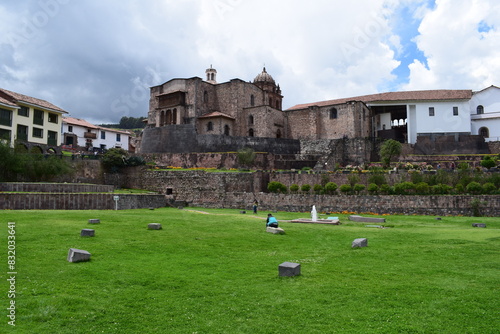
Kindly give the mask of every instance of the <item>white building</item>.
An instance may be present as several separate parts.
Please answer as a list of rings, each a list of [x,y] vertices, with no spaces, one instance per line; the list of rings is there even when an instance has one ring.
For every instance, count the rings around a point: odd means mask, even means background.
[[[92,152],[114,148],[120,148],[129,151],[129,143],[131,135],[129,132],[97,126],[86,121],[85,120],[71,117],[64,117],[62,123],[62,139],[63,147],[70,148],[82,148],[88,151]]]
[[[470,101],[471,125],[471,130],[472,134],[480,135],[484,137],[486,141],[500,141],[500,88],[495,86],[491,86],[480,91],[474,93]]]
[[[52,152],[61,144],[60,135],[62,120],[62,115],[68,112],[46,101],[4,89],[0,89],[0,138],[6,140],[13,146],[16,141],[18,144],[25,145],[29,149],[37,148],[42,153]]]

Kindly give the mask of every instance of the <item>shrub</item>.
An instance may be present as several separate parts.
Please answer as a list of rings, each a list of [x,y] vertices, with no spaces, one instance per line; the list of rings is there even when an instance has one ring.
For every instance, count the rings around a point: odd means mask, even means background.
[[[374,183],[370,183],[367,188],[367,190],[370,194],[374,194],[378,193],[379,189],[379,186],[378,185]]]
[[[490,157],[492,156],[485,156],[483,160],[481,160],[480,165],[488,169],[496,166],[496,162]]]
[[[391,186],[387,184],[383,184],[378,188],[380,188],[380,192],[383,194],[387,194],[385,195],[391,194],[393,190]]]
[[[320,194],[322,192],[323,188],[320,184],[316,184],[313,186],[313,190],[316,194]]]
[[[408,194],[412,192],[415,188],[415,187],[414,183],[410,182],[402,182],[394,185],[394,190],[396,194]]]
[[[125,166],[128,153],[124,149],[120,148],[111,148],[104,153],[102,157],[101,162],[105,169],[111,172],[118,172],[120,168]]]
[[[281,182],[275,181],[273,181],[268,184],[268,190],[273,193],[286,193],[287,191],[287,187],[283,184]]]
[[[126,165],[129,166],[139,166],[147,164],[143,157],[137,156],[132,156],[126,159]]]
[[[383,142],[380,148],[379,154],[383,162],[387,167],[389,166],[392,159],[397,157],[401,154],[402,148],[402,144],[396,140],[390,139]]]
[[[330,194],[334,194],[336,191],[338,187],[338,185],[336,183],[332,182],[328,182],[325,186],[324,188],[326,193]]]
[[[300,187],[296,184],[294,184],[290,185],[290,188],[289,188],[291,192],[295,193],[298,192],[299,188]]]
[[[465,193],[465,186],[462,184],[460,183],[456,185],[455,188],[456,193],[462,194]]]
[[[309,184],[305,184],[301,186],[301,191],[306,193],[310,191],[311,187]]]
[[[481,193],[483,189],[480,183],[473,181],[466,186],[466,188],[467,192],[473,194],[479,194]]]
[[[492,193],[496,192],[497,188],[493,183],[488,182],[488,183],[483,184],[482,189],[483,193],[488,194],[494,194]]]
[[[442,195],[447,194],[451,191],[452,187],[446,184],[441,184],[441,183],[431,187],[432,193],[435,194],[440,194]]]
[[[429,185],[425,182],[420,182],[415,185],[415,190],[417,193],[418,194],[428,194],[430,189]]]
[[[249,147],[238,150],[237,155],[238,163],[243,166],[247,167],[251,166],[254,162],[256,157],[255,151],[251,148],[250,149]]]
[[[354,185],[353,189],[356,194],[358,194],[363,191],[366,187],[365,185],[357,183],[357,184]]]
[[[350,184],[344,184],[342,185],[341,185],[339,189],[342,193],[346,194],[351,192],[352,190],[352,188]]]
[[[378,186],[381,186],[382,184],[386,184],[387,182],[384,174],[379,173],[375,173],[371,175],[370,175],[368,179],[368,183],[372,183]]]

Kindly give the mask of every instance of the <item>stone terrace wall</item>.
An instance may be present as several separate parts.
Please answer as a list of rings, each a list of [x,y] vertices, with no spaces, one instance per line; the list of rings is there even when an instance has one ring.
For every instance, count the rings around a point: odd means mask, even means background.
[[[114,185],[85,184],[65,183],[8,183],[0,183],[0,191],[5,192],[37,192],[60,193],[80,193],[95,192],[93,193],[102,192],[114,192]]]
[[[0,209],[5,210],[102,210],[114,210],[115,206],[114,195],[102,193],[86,194],[64,193],[33,193],[29,194],[21,193],[0,193]],[[166,204],[165,196],[161,195],[133,194],[119,194],[118,210],[145,208],[155,208],[164,207]]]
[[[500,215],[500,196],[496,195],[480,196],[413,196],[408,195],[400,196],[393,195],[387,196],[322,195],[304,194],[272,194],[263,192],[269,181],[276,180],[288,185],[292,183],[303,184],[310,184],[321,183],[321,178],[326,176],[332,181],[340,185],[347,182],[347,175],[339,174],[308,174],[286,173],[210,173],[202,171],[185,172],[181,171],[148,171],[142,172],[137,168],[127,174],[127,187],[134,188],[142,188],[166,194],[171,201],[184,202],[190,206],[195,206],[215,208],[229,208],[250,210],[255,199],[259,201],[261,210],[310,211],[313,204],[319,211],[338,212],[344,211],[401,214],[446,215],[472,215],[472,201],[477,199],[484,203],[482,210],[482,215],[495,216]],[[386,176],[398,180],[402,177],[400,173]]]
[[[433,215],[437,216],[456,215],[473,216],[472,201],[477,199],[482,202],[480,213],[485,216],[498,216],[500,212],[500,196],[440,196],[380,195],[376,196],[370,195],[363,196],[349,195],[319,195],[283,194],[260,193],[256,194],[244,193],[228,193],[219,201],[207,201],[204,196],[194,197],[187,201],[189,205],[194,206],[216,208],[228,208],[251,211],[254,198],[259,200],[259,211],[275,211],[306,212],[305,218],[309,217],[309,212],[314,204],[319,212],[340,212],[344,211],[362,213],[420,215]]]

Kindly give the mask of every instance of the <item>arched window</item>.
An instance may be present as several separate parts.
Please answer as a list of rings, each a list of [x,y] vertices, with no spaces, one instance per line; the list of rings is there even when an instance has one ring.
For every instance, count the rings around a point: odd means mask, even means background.
[[[165,124],[172,124],[172,112],[170,109],[166,111],[165,122]]]
[[[329,118],[332,119],[337,119],[338,115],[337,109],[336,108],[332,108],[331,107],[330,112]]]
[[[249,135],[250,137],[254,137],[254,131],[251,127],[249,130]]]
[[[208,102],[208,92],[206,91],[204,91],[203,101],[206,103]]]
[[[209,131],[213,131],[213,124],[211,121],[207,123],[207,132]]]
[[[254,119],[253,115],[249,115],[249,124],[253,125],[254,123]]]
[[[172,119],[172,123],[170,124],[177,124],[177,110],[175,107],[173,110]]]
[[[273,99],[271,98],[269,98],[269,106],[272,106],[273,104]]]
[[[482,105],[478,105],[480,106],[477,106],[477,114],[483,114],[484,112],[484,107]]]
[[[165,111],[163,110],[161,111],[160,112],[160,121],[159,125],[162,126],[165,124]]]
[[[226,124],[224,127],[224,135],[225,135],[229,136],[230,134],[230,129],[229,125]]]
[[[489,129],[486,127],[481,127],[479,130],[479,135],[483,137],[484,138],[489,138]]]
[[[255,96],[252,94],[250,98],[250,102],[251,106],[254,106],[255,104]]]
[[[276,138],[281,138],[282,137],[281,130],[279,129],[277,129],[276,134]]]

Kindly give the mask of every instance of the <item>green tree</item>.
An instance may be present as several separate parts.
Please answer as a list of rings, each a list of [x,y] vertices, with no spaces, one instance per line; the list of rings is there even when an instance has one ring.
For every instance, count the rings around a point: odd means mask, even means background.
[[[341,185],[339,189],[342,193],[346,194],[351,192],[352,190],[352,186],[349,184],[344,184],[342,185]]]
[[[496,166],[496,162],[490,157],[492,156],[485,156],[481,162],[480,161],[481,166],[485,167],[485,168],[489,169]]]
[[[354,185],[353,189],[356,194],[358,194],[363,191],[366,187],[364,184],[360,184],[358,183]]]
[[[118,172],[120,168],[126,166],[127,160],[128,152],[121,148],[111,148],[104,153],[101,159],[102,164],[105,169],[110,172]]]
[[[326,193],[331,194],[335,194],[336,190],[337,190],[338,186],[336,183],[332,182],[328,182],[325,186],[324,188]]]
[[[311,187],[309,184],[305,184],[301,186],[301,191],[307,193],[310,191]]]
[[[379,186],[378,185],[374,183],[370,183],[367,188],[367,191],[371,194],[377,194],[379,190]]]
[[[251,148],[246,147],[248,148],[239,149],[237,154],[238,162],[241,165],[247,167],[251,166],[254,162],[256,157],[256,155],[255,151]]]
[[[313,190],[316,194],[320,194],[323,190],[323,186],[320,185],[320,184],[316,184],[313,186]]]
[[[471,181],[466,187],[467,192],[473,194],[479,194],[481,193],[483,189],[480,183],[475,181]]]
[[[381,147],[379,153],[382,160],[382,161],[386,167],[389,167],[392,160],[400,155],[402,150],[402,144],[396,140],[390,139],[385,141],[381,144]]]
[[[300,187],[296,184],[291,184],[289,188],[292,193],[294,193],[298,192],[299,188]]]
[[[273,193],[286,193],[287,191],[287,187],[283,184],[281,182],[275,181],[273,181],[268,184],[268,190]]]

